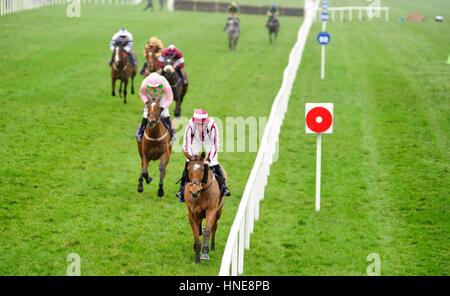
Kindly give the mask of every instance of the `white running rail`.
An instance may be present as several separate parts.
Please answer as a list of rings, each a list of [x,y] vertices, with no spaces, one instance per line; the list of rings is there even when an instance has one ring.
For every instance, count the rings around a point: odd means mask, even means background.
[[[359,21],[362,21],[365,14],[367,14],[369,20],[371,20],[375,17],[381,17],[381,13],[384,12],[385,17],[385,21],[388,22],[389,20],[390,7],[368,6],[366,7],[329,7],[327,10],[331,16],[331,21],[335,21],[336,12],[340,12],[340,21],[344,21],[345,17],[345,13],[347,12],[349,21],[353,21],[353,12],[358,13],[358,17]],[[320,21],[320,14],[317,15]],[[322,8],[321,11],[325,11]]]
[[[44,6],[59,5],[68,5],[73,2],[77,1],[81,5],[89,4],[108,5],[127,5],[129,4],[136,5],[142,2],[142,0],[0,0],[0,16],[12,13],[28,10],[39,8]]]
[[[259,203],[264,197],[265,188],[270,172],[270,167],[276,156],[280,129],[288,106],[288,102],[298,69],[300,65],[304,48],[308,37],[309,32],[314,21],[319,4],[317,0],[305,0],[305,19],[298,32],[298,37],[296,42],[290,53],[288,65],[284,71],[282,85],[273,103],[269,119],[265,128],[255,162],[248,180],[234,221],[229,234],[225,248],[219,273],[220,276],[226,276],[231,275],[235,276],[244,272],[244,247],[248,250],[250,246],[250,235],[253,231],[254,227],[254,221],[259,219]]]

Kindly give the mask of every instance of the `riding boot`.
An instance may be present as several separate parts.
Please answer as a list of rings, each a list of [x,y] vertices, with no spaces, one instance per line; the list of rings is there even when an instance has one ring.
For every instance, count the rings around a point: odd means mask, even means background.
[[[178,198],[180,202],[185,202],[184,193],[184,189],[185,185],[188,181],[188,177],[187,170],[188,163],[186,160],[185,165],[182,175],[180,186],[179,190],[176,195]]]
[[[163,116],[162,115],[161,119],[163,123],[169,132],[170,134],[170,139],[176,138],[175,137],[175,130],[173,129],[171,121],[170,116],[165,117]]]
[[[147,66],[147,62],[145,62],[143,66],[141,72],[140,70],[140,75],[144,75],[145,70]]]
[[[231,193],[228,188],[226,182],[221,166],[218,164],[216,165],[211,167],[218,178],[217,178],[219,185],[219,186],[222,191],[222,195],[229,196],[231,195]]]
[[[111,57],[111,58],[109,62],[109,66],[111,67],[113,63],[114,57],[114,53],[115,55],[114,50]]]
[[[129,60],[132,66],[136,66],[136,62],[137,62],[135,57],[133,53],[131,51],[129,54]]]
[[[142,141],[142,138],[145,131],[145,128],[147,124],[148,120],[147,118],[142,118],[142,120],[140,126],[139,126],[136,134],[136,138],[139,143],[143,142]]]

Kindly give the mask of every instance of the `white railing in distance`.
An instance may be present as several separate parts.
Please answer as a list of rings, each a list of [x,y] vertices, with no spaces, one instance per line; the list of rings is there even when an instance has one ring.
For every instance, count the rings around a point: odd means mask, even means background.
[[[248,180],[234,221],[229,234],[225,248],[219,273],[220,276],[229,276],[231,267],[231,275],[235,276],[244,272],[244,248],[248,250],[250,247],[250,235],[253,231],[254,227],[254,221],[259,219],[259,203],[264,197],[265,190],[270,172],[270,167],[277,152],[279,134],[284,117],[288,107],[288,102],[298,69],[300,65],[304,48],[313,22],[314,22],[319,2],[316,0],[305,0],[305,18],[303,23],[298,32],[297,40],[289,55],[289,62],[283,73],[283,79],[281,87],[273,103],[271,111],[261,140],[256,159]]]

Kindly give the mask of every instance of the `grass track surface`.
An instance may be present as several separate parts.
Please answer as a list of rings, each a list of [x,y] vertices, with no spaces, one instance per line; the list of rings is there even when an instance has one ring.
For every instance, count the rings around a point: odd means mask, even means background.
[[[282,30],[278,41],[270,46],[268,42],[264,16],[241,16],[242,32],[236,53],[228,53],[226,34],[222,32],[226,18],[214,14],[181,12],[144,14],[140,6],[110,6],[82,5],[81,18],[66,18],[65,6],[48,7],[0,17],[1,44],[4,51],[0,58],[0,144],[0,275],[65,275],[68,254],[73,252],[81,255],[81,274],[87,275],[217,275],[226,239],[256,153],[220,153],[220,160],[229,173],[232,196],[227,200],[217,235],[217,249],[211,256],[211,261],[196,266],[193,262],[193,241],[185,204],[179,204],[175,196],[184,161],[180,152],[172,155],[165,184],[166,196],[161,201],[156,197],[157,181],[146,187],[144,194],[136,193],[137,181],[140,169],[134,136],[144,106],[137,95],[130,96],[128,106],[110,95],[110,72],[107,63],[111,55],[108,44],[113,33],[123,26],[133,32],[140,66],[143,60],[141,54],[144,43],[151,35],[159,36],[166,43],[173,42],[184,52],[191,85],[183,105],[182,116],[191,116],[193,108],[204,107],[212,115],[223,120],[227,117],[267,117],[274,98],[281,83],[282,73],[302,19],[282,18]],[[157,166],[154,162],[150,168],[150,176],[158,178]],[[142,81],[139,76],[136,86]]]
[[[450,275],[450,173],[450,109],[450,65],[446,64],[450,49],[450,23],[434,23],[434,16],[440,14],[449,19],[450,5],[449,1],[382,1],[392,9],[391,22],[380,21],[328,22],[327,30],[331,35],[332,42],[327,48],[327,72],[325,81],[320,81],[320,48],[315,40],[317,34],[321,29],[321,23],[316,23],[308,41],[281,134],[279,160],[272,167],[265,199],[260,206],[260,220],[255,225],[250,251],[246,253],[245,275],[365,275],[369,262],[365,260],[370,253],[378,253],[381,257],[381,275]],[[334,134],[322,136],[322,205],[320,213],[316,213],[314,207],[316,137],[304,133],[304,108],[306,102],[334,102]],[[401,23],[398,19],[413,10],[421,11],[428,19],[423,23]]]

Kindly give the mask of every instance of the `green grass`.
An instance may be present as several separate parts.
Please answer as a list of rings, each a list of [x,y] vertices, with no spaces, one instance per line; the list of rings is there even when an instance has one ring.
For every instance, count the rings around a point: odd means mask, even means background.
[[[190,88],[183,105],[182,116],[190,116],[194,108],[203,107],[213,116],[224,120],[226,116],[268,116],[272,102],[281,83],[282,72],[287,63],[287,56],[294,42],[302,19],[282,18],[282,31],[277,43],[269,45],[265,27],[266,16],[241,16],[243,30],[236,53],[228,53],[226,34],[222,32],[225,19],[214,14],[182,12],[145,14],[137,7],[82,5],[81,18],[66,18],[65,6],[48,7],[0,17],[1,44],[4,49],[0,58],[0,181],[0,275],[64,275],[67,267],[66,256],[73,251],[81,256],[81,271],[84,275],[216,275],[218,271],[226,239],[256,153],[220,153],[220,160],[230,174],[230,185],[233,195],[226,203],[217,235],[217,250],[211,254],[211,261],[197,266],[193,262],[193,240],[185,205],[179,203],[175,196],[178,186],[174,184],[179,178],[185,161],[180,153],[173,153],[165,182],[166,196],[160,201],[156,196],[157,182],[145,187],[144,195],[136,192],[140,166],[134,136],[137,125],[141,118],[143,106],[137,95],[130,96],[128,105],[110,96],[110,72],[107,63],[111,55],[108,44],[113,33],[125,25],[134,35],[136,51],[142,66],[141,52],[145,41],[152,35],[160,36],[166,45],[174,41],[186,56],[186,69],[190,76]],[[157,164],[152,163],[149,174],[157,179]]]
[[[397,1],[385,1],[392,9],[391,22],[330,22],[327,27],[333,39],[327,49],[327,76],[325,81],[320,81],[320,49],[315,40],[322,24],[313,25],[281,134],[279,160],[272,167],[265,199],[261,204],[260,220],[256,223],[250,250],[245,256],[245,275],[366,275],[367,255],[374,252],[381,256],[381,275],[450,275],[450,269],[450,165],[450,109],[450,65],[446,64],[450,49],[450,27],[448,23],[434,23],[433,16],[439,13],[449,17],[450,3],[443,1]],[[322,207],[319,213],[314,211],[315,181],[315,151],[316,137],[304,133],[304,106],[306,102],[333,102],[335,120],[333,134],[324,136],[322,148]],[[400,23],[397,19],[413,9],[421,11],[429,19],[423,23]]]

